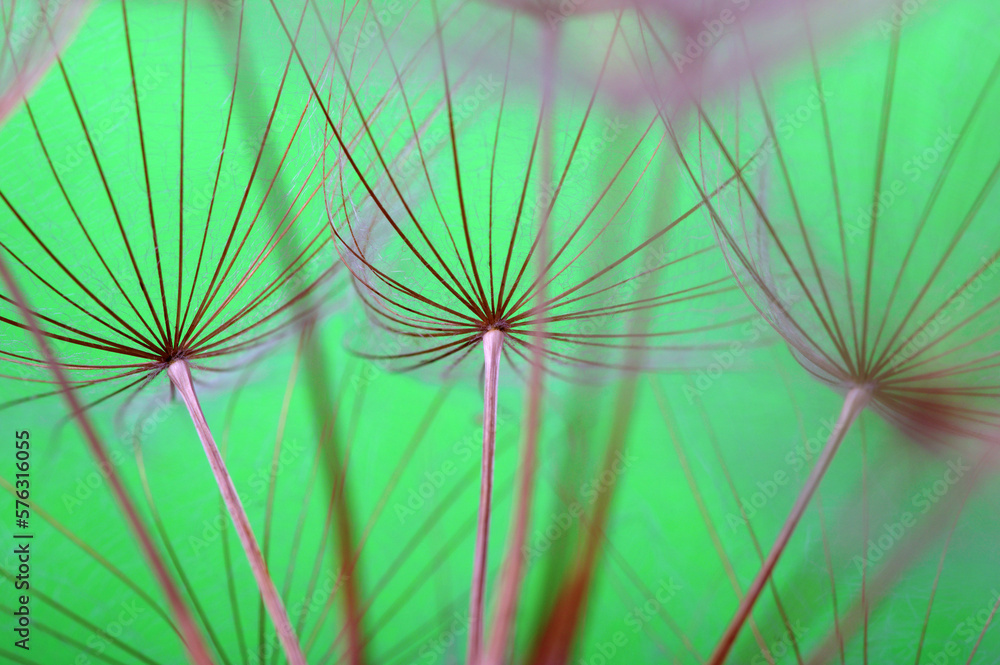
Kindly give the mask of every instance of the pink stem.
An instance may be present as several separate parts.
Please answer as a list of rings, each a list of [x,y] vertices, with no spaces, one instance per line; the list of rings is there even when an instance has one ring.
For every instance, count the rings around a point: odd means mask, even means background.
[[[870,400],[870,389],[865,386],[851,388],[846,395],[843,407],[837,422],[827,441],[819,459],[810,474],[779,534],[776,541],[747,593],[709,660],[709,665],[722,665],[732,648],[741,629],[746,622],[765,585],[769,580],[777,563],[822,479],[848,430]]]
[[[259,588],[264,604],[273,623],[290,665],[306,665],[306,661],[293,628],[266,565],[244,509],[203,413],[195,391],[188,363],[183,360],[176,360],[168,366],[167,374],[184,401],[206,453],[210,466]]]
[[[525,562],[523,552],[529,525],[535,476],[543,375],[545,338],[543,334],[535,334],[532,341],[535,346],[528,399],[526,427],[519,465],[520,475],[513,529],[501,576],[498,604],[488,650],[483,665],[501,665],[505,661],[519,601]],[[540,170],[538,199],[542,210],[537,256],[539,290],[534,294],[538,303],[546,302],[546,289],[544,282],[549,252],[548,225],[552,186],[553,151],[552,102],[554,90],[556,52],[559,36],[556,26],[543,26],[543,47],[542,64],[543,78],[542,101],[543,110],[542,133],[542,165]],[[543,333],[543,325],[537,332]]]
[[[497,398],[500,357],[503,340],[503,332],[494,329],[486,332],[482,339],[485,359],[485,380],[483,418],[483,453],[481,467],[481,482],[478,521],[471,592],[467,657],[467,663],[477,663],[482,646],[483,614],[491,506],[496,428]]]
[[[529,522],[537,452],[537,430],[526,432],[520,463],[520,471],[521,475],[518,492],[518,503],[513,534],[509,544],[502,573],[496,614],[488,648],[485,656],[484,665],[502,665],[506,657],[509,639],[518,605],[525,560],[523,554]]]

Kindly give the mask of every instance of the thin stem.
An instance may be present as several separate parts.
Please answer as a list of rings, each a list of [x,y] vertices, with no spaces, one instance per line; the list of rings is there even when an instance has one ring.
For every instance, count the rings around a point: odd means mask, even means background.
[[[534,433],[530,433],[525,437],[519,464],[520,478],[518,484],[517,505],[513,532],[509,543],[501,578],[498,603],[491,637],[484,661],[485,665],[501,665],[504,661],[517,610],[521,581],[523,576],[525,560],[522,553],[526,542],[531,503],[531,491],[534,485],[534,474],[537,452],[536,437]]]
[[[195,391],[188,363],[183,360],[177,360],[168,365],[167,374],[181,396],[188,410],[208,458],[209,464],[218,484],[221,494],[255,578],[264,603],[274,625],[290,665],[306,665],[306,661],[293,628],[266,565],[244,509],[203,413]]]
[[[709,665],[722,665],[731,650],[741,629],[746,622],[765,585],[769,581],[775,567],[846,434],[849,429],[868,403],[871,396],[871,389],[867,386],[855,386],[848,391],[838,420],[828,439],[819,459],[807,479],[768,556],[722,637],[709,661]]]
[[[537,453],[536,436],[530,433],[525,439],[519,464],[520,478],[518,483],[517,506],[514,526],[501,575],[498,603],[490,640],[484,661],[484,665],[501,665],[505,659],[517,609],[525,561],[523,553],[527,535],[531,503],[531,492],[534,485],[534,475]]]
[[[493,477],[499,368],[504,333],[493,328],[483,335],[483,346],[485,361],[485,377],[483,419],[483,453],[481,467],[481,486],[469,616],[469,628],[467,658],[467,663],[477,663],[482,646],[482,633],[484,597]]]
[[[513,525],[501,577],[498,604],[488,650],[483,665],[501,665],[506,657],[518,607],[525,564],[523,553],[530,521],[537,454],[544,367],[546,322],[543,316],[532,335],[533,358],[530,377],[525,435],[522,446]],[[525,301],[533,288],[536,303],[547,304],[549,282],[544,279],[551,265],[550,258],[549,220],[558,189],[552,186],[553,160],[553,137],[552,110],[559,33],[553,26],[544,26],[543,31],[542,56],[542,96],[539,126],[541,155],[537,199],[540,210],[540,224],[534,249],[537,269],[536,282],[521,296]],[[517,283],[516,279],[507,298],[512,298]],[[530,251],[526,261],[532,257]]]

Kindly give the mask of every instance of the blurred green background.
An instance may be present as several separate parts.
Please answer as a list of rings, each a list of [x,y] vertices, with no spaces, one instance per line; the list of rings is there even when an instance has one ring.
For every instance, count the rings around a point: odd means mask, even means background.
[[[734,330],[741,351],[698,359],[683,373],[641,377],[599,568],[572,663],[704,662],[738,603],[733,580],[745,591],[787,514],[842,403],[837,393],[811,380],[759,319]],[[344,292],[319,332],[331,372],[359,559],[357,579],[368,608],[364,623],[371,663],[459,663],[463,658],[478,486],[482,388],[472,377],[454,384],[403,374],[352,356],[341,341],[365,334],[358,304]],[[966,662],[997,599],[996,484],[989,481],[965,506],[949,541],[950,522],[920,551],[910,538],[929,523],[919,496],[949,497],[948,469],[972,463],[968,449],[927,451],[909,442],[869,412],[851,432],[774,575],[782,607],[795,632],[802,660],[835,631],[834,602],[842,613],[859,599],[863,574],[857,556],[871,557],[865,580],[906,549],[917,556],[845,646],[844,662],[911,663],[922,640],[921,664]],[[168,620],[135,589],[163,605],[160,592],[76,428],[62,421],[63,404],[51,397],[0,411],[5,438],[1,478],[12,481],[14,431],[29,429],[32,443],[32,632],[30,653],[14,649],[10,629],[0,644],[2,662],[53,664],[184,662],[184,651]],[[315,434],[301,368],[294,375],[294,338],[247,364],[209,375],[199,387],[204,408],[260,539],[268,529],[270,568],[307,646],[310,663],[334,662],[342,652],[335,566],[327,508],[329,485],[316,458]],[[132,399],[117,398],[91,412],[120,472],[153,524],[135,449],[137,445],[156,510],[223,663],[257,662],[253,654],[275,640],[262,616],[250,570],[240,555],[188,417],[161,375]],[[533,548],[516,635],[519,655],[528,651],[585,531],[567,516],[574,502],[589,508],[601,486],[600,467],[620,379],[614,373],[593,384],[549,380],[530,542]],[[963,117],[978,90],[961,82],[983,81],[997,46],[996,9],[986,3],[960,2],[922,6],[904,30],[904,62],[921,82],[897,101],[900,117],[913,119],[887,149],[893,174],[931,127]],[[140,219],[147,203],[118,4],[98,3],[64,58],[83,112],[95,128],[105,119],[97,147],[124,219]],[[146,142],[158,215],[177,216],[178,6],[171,3],[129,4]],[[193,5],[189,40],[187,194],[193,215],[217,161],[231,75],[211,9]],[[850,197],[870,197],[872,152],[887,41],[876,24],[829,52],[829,93],[843,119],[844,151],[864,175]],[[0,187],[60,249],[82,248],[23,109],[0,130]],[[29,101],[90,229],[110,245],[116,228],[64,87],[54,70]],[[505,365],[501,377],[492,555],[494,573],[507,536],[526,388]],[[728,662],[752,664],[774,662],[799,663],[772,593],[767,590]],[[246,94],[265,110],[288,53],[287,41],[264,21],[246,26],[256,77]],[[810,93],[809,63],[798,62],[779,74],[776,116],[795,112]],[[287,138],[302,111],[303,79],[292,75],[283,94],[276,133]],[[6,208],[0,211],[0,237],[29,263],[45,261]],[[13,500],[8,494],[0,526],[0,565],[13,571]],[[312,124],[292,149],[288,162],[311,168],[322,133]],[[807,154],[821,129],[814,115],[783,144]],[[236,118],[231,145],[253,139],[261,109]],[[991,629],[979,645],[975,663],[1000,662],[1000,638]],[[66,306],[36,284],[28,294],[43,313],[66,312]],[[0,388],[4,402],[37,392],[37,387],[8,377]],[[272,518],[265,527],[271,464],[282,421]],[[307,207],[305,233],[322,227],[322,194]],[[27,338],[5,325],[0,331],[5,349],[29,349]],[[250,166],[228,151],[232,183],[246,182]],[[12,587],[0,581],[3,626],[11,626]],[[244,191],[224,186],[215,205],[232,209]],[[980,232],[985,253],[998,240],[994,215]],[[976,157],[991,168],[996,158],[988,142]],[[144,271],[153,269],[148,237],[141,258]],[[903,224],[912,210],[900,205],[891,221]],[[135,584],[130,589],[96,555]],[[937,594],[922,637],[931,589]],[[165,230],[160,242],[167,252],[174,235]],[[889,272],[878,277],[881,290],[894,278]],[[922,203],[920,182],[907,192]],[[949,548],[934,586],[946,539]]]

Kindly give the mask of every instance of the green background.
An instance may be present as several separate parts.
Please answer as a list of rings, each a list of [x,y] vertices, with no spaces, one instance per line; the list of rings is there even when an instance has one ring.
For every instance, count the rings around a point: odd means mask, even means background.
[[[626,466],[618,478],[597,575],[573,663],[699,662],[707,657],[737,604],[728,569],[745,590],[761,560],[726,478],[748,502],[772,493],[748,522],[766,552],[794,501],[814,458],[796,457],[796,449],[826,435],[842,404],[837,393],[811,379],[763,324],[754,319],[733,331],[739,353],[692,358],[686,372],[642,376],[630,420]],[[370,607],[364,621],[371,663],[449,663],[462,661],[478,487],[481,385],[472,369],[452,385],[427,374],[396,374],[350,354],[342,341],[366,335],[359,304],[342,291],[319,333],[332,375],[356,541],[363,542],[357,580]],[[6,629],[0,657],[35,663],[144,662],[101,637],[111,633],[157,664],[183,662],[181,642],[163,617],[65,535],[68,530],[161,604],[161,595],[75,427],[56,421],[65,411],[55,397],[0,411],[3,437],[0,477],[13,478],[13,432],[28,428],[32,444],[32,634],[29,654],[13,649]],[[314,569],[324,580],[335,560],[326,530],[326,489],[301,368],[289,388],[296,344],[288,340],[249,363],[237,360],[199,386],[203,405],[260,539],[264,529],[268,478],[284,402],[290,400],[276,484],[268,563],[290,608],[304,601]],[[245,662],[239,634],[251,653],[272,635],[263,625],[249,568],[219,534],[220,501],[188,417],[161,375],[131,400],[115,399],[91,413],[130,490],[152,523],[133,449],[133,427],[157,513],[227,662]],[[847,438],[822,487],[822,514],[811,505],[774,576],[803,653],[809,653],[834,629],[830,576],[841,611],[855,600],[863,582],[855,558],[912,512],[917,527],[927,524],[915,497],[945,477],[949,462],[974,460],[975,450],[923,450],[868,412]],[[530,543],[545,551],[529,566],[516,634],[519,653],[528,651],[585,530],[563,521],[574,501],[590,507],[613,414],[619,375],[611,371],[589,383],[548,380]],[[997,50],[996,10],[985,3],[962,2],[922,8],[904,30],[905,78],[897,105],[901,124],[887,151],[890,174],[941,125],[964,117]],[[122,210],[138,219],[146,203],[136,136],[127,65],[122,46],[120,6],[99,2],[64,57],[86,117],[112,119],[98,146]],[[963,508],[942,568],[920,662],[965,662],[997,595],[996,490],[989,481]],[[875,26],[828,52],[833,120],[840,136],[849,200],[870,200],[872,154],[888,41]],[[159,215],[176,215],[178,43],[176,5],[139,3],[129,8],[138,68],[163,68],[163,83],[151,84],[141,107]],[[845,662],[913,662],[949,523],[871,612],[866,641],[860,633],[847,643]],[[212,173],[231,75],[220,55],[211,10],[192,5],[188,94],[188,173]],[[0,130],[0,185],[60,247],[79,247],[22,109]],[[502,370],[491,564],[496,568],[505,545],[527,388],[505,365]],[[81,137],[63,85],[51,75],[30,100],[56,156],[71,154]],[[67,171],[88,225],[112,246],[114,229],[92,163]],[[262,24],[247,27],[261,86],[247,93],[260,102],[287,58],[287,41]],[[781,663],[797,662],[769,590],[754,615],[761,640]],[[982,140],[956,176],[955,210],[970,196],[964,184],[995,164],[995,129],[984,127]],[[807,62],[780,72],[775,116],[800,108],[812,82]],[[340,628],[339,597],[309,650],[310,662],[322,663]],[[995,196],[962,251],[997,246]],[[4,242],[23,249],[26,261],[44,261],[5,208],[0,214]],[[807,164],[820,130],[814,115],[784,144]],[[729,662],[766,663],[751,630],[744,629]],[[906,237],[906,221],[922,201],[920,184],[909,191],[915,201],[895,207],[887,231]],[[321,133],[312,125],[289,158],[310,165]],[[35,284],[28,293],[48,315],[68,309]],[[1000,638],[988,630],[974,662],[996,662]],[[32,394],[36,388],[8,377],[1,386],[4,401]],[[240,117],[230,141],[253,137],[259,116]],[[3,326],[3,348],[30,348],[25,335]],[[304,233],[321,227],[324,208],[319,199],[310,206]],[[0,551],[11,551],[13,515],[0,521]],[[0,597],[9,626],[13,589],[4,580]],[[233,206],[243,191],[225,187],[216,205]],[[301,78],[290,78],[286,100],[308,93]],[[892,537],[885,560],[916,544]],[[650,602],[663,585],[677,590],[664,604]],[[314,608],[304,616],[307,637],[323,612]],[[247,163],[235,161],[232,182],[246,178]],[[930,231],[947,240],[951,228],[944,219]],[[820,198],[818,176],[812,210],[829,208]],[[894,275],[879,274],[879,294]],[[152,266],[147,238],[144,269]],[[802,171],[803,192],[812,180]]]

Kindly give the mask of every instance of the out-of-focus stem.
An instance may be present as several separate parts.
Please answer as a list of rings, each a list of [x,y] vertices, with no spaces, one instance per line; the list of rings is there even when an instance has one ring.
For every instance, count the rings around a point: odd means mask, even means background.
[[[483,337],[483,346],[485,361],[485,378],[483,420],[483,443],[480,496],[470,603],[467,663],[477,663],[482,646],[482,632],[491,506],[496,428],[497,398],[500,356],[503,342],[503,332],[494,329],[487,331]]]
[[[209,655],[204,641],[192,615],[182,599],[176,585],[170,576],[165,563],[155,545],[106,450],[49,344],[39,325],[37,318],[29,307],[24,295],[9,269],[2,253],[0,253],[0,279],[6,285],[11,299],[18,308],[48,367],[62,391],[65,399],[99,466],[106,474],[109,484],[152,569],[154,575],[163,590],[178,622],[178,630],[192,663],[196,665],[211,665],[213,661]]]
[[[266,609],[273,623],[288,661],[292,665],[306,665],[306,661],[281,599],[271,578],[245,511],[203,413],[195,391],[188,364],[183,360],[176,360],[168,366],[167,374],[184,401],[205,451],[213,474],[259,588]]]
[[[830,630],[812,653],[805,665],[819,665],[832,662],[839,650],[841,640],[849,640],[854,633],[865,625],[866,618],[871,609],[892,590],[895,583],[903,573],[928,551],[941,535],[947,524],[951,522],[941,555],[942,563],[966,505],[977,486],[985,476],[996,470],[996,463],[1000,458],[1000,452],[993,448],[988,448],[971,463],[972,472],[958,478],[956,483],[922,520],[920,528],[907,534],[903,547],[894,547],[892,556],[882,563],[877,573],[871,577],[864,595],[858,594],[850,608],[841,615],[839,630]],[[974,650],[965,663],[973,662]],[[988,620],[982,630],[989,626]]]
[[[849,429],[868,403],[871,395],[869,386],[861,386],[850,389],[847,394],[838,420],[828,439],[819,459],[810,474],[766,559],[747,593],[744,597],[709,661],[709,665],[722,665],[731,650],[741,629],[747,620],[764,587],[770,578],[776,565],[845,436]]]

